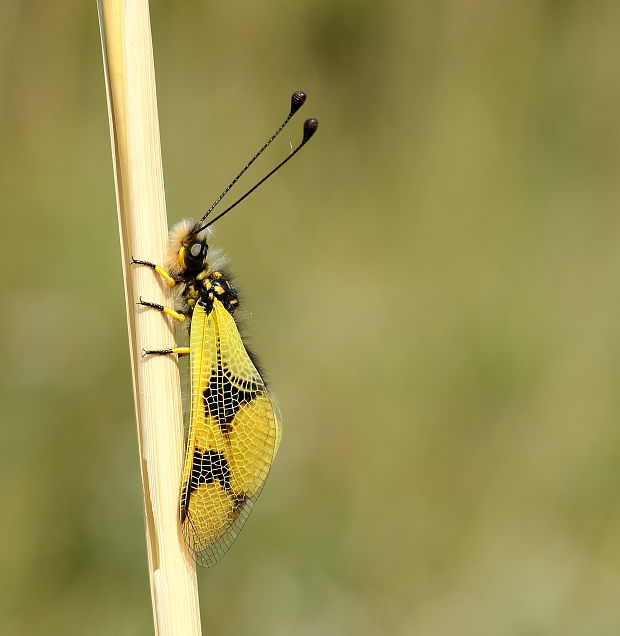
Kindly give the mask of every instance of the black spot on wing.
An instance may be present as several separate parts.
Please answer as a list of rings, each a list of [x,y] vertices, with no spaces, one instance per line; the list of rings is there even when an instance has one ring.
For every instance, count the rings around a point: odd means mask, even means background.
[[[191,482],[193,486],[197,487],[202,484],[209,484],[217,481],[226,490],[230,490],[230,468],[226,457],[222,454],[212,450],[208,450],[203,453],[195,450],[192,465]]]
[[[209,484],[217,482],[227,491],[230,491],[230,466],[225,456],[212,450],[201,452],[196,449],[193,456],[192,467],[189,482],[183,489],[182,498],[181,521],[183,522],[186,516],[190,498],[192,493],[202,484]]]
[[[263,391],[263,387],[255,383],[246,383],[246,388],[238,388],[237,383],[233,384],[223,371],[221,365],[218,365],[217,372],[211,375],[208,386],[203,392],[203,398],[208,415],[216,418],[223,433],[230,432],[233,419],[241,406],[250,402]]]

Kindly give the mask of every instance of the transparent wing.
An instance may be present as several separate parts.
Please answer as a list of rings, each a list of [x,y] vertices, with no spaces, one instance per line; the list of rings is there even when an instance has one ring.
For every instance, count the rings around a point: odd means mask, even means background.
[[[183,535],[198,564],[205,566],[214,565],[230,546],[241,529],[262,489],[280,439],[280,419],[275,410],[262,379],[247,353],[233,318],[216,298],[211,312],[207,315],[205,308],[197,303],[193,313],[190,336],[191,414],[181,496],[181,519]]]

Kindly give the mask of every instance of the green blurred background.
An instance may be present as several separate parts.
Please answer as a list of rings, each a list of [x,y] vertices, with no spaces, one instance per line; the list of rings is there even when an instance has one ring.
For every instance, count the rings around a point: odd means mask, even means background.
[[[169,220],[200,214],[285,115],[292,89],[310,93],[302,114],[243,183],[249,186],[298,141],[303,117],[317,116],[322,127],[300,157],[218,226],[216,241],[229,255],[252,316],[249,338],[264,362],[284,412],[284,440],[268,486],[238,542],[216,569],[199,572],[204,634],[231,635],[615,635],[620,633],[620,182],[620,3],[584,0],[500,2],[327,0],[175,3],[156,0],[151,7]],[[2,423],[0,435],[0,630],[1,634],[150,635],[152,626],[109,136],[95,2],[4,1],[0,6],[0,186],[2,194]]]

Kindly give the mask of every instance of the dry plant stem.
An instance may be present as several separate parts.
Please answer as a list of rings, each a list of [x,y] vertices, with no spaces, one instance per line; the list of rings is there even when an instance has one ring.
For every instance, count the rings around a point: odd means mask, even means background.
[[[174,330],[167,317],[156,311],[135,306],[139,297],[162,304],[171,305],[170,291],[150,268],[131,266],[131,256],[162,264],[167,237],[167,224],[162,171],[148,0],[98,0],[113,157],[127,313],[145,512],[145,520],[151,590],[156,634],[160,636],[200,634],[200,615],[194,562],[185,549],[178,521],[178,506],[183,453],[183,437],[178,368],[175,359],[166,357],[141,358],[142,349],[174,346]]]

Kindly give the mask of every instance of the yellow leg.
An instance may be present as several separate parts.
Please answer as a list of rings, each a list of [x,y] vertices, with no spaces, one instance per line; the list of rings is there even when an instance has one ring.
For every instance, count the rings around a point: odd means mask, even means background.
[[[186,316],[170,308],[160,304],[144,301],[141,299],[137,304],[148,307],[154,308],[174,318],[180,322],[185,322]]]
[[[175,280],[161,267],[153,263],[132,258],[132,264],[138,264],[147,266],[151,268],[160,276],[164,279],[169,287],[173,288],[176,284]]]
[[[186,317],[185,315],[181,314],[170,308],[164,306],[163,308],[163,312],[179,321],[180,322],[184,322]]]

